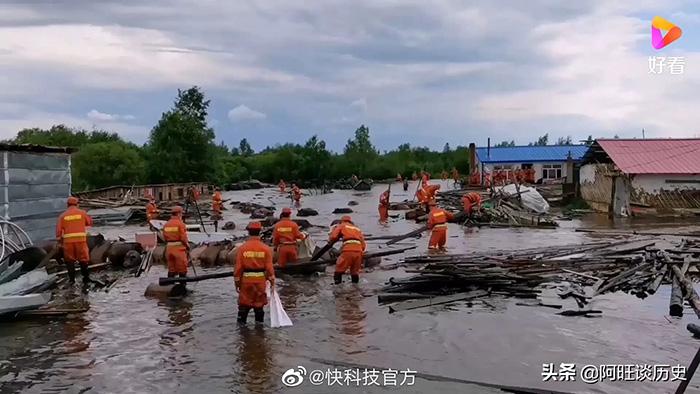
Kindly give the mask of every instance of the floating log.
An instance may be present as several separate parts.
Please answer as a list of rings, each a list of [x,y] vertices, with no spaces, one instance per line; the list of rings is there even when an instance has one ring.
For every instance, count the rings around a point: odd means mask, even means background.
[[[406,301],[389,307],[389,313],[394,313],[400,311],[411,310],[436,305],[440,305],[458,301],[471,299],[487,295],[488,291],[478,290],[467,293],[463,293],[446,296],[434,297],[430,299]]]
[[[695,337],[700,338],[700,326],[697,325],[692,323],[689,323],[687,326],[687,330],[692,333]]]
[[[685,293],[685,297],[689,302],[690,305],[693,309],[696,315],[700,318],[700,298],[694,288],[690,279],[681,272],[681,269],[674,265],[675,266],[671,266],[672,271],[677,279],[678,279]]]
[[[160,296],[175,297],[179,297],[187,295],[187,289],[184,285],[180,284],[158,285],[160,284],[151,283],[147,288],[144,295],[154,297]]]
[[[379,304],[386,303],[396,302],[403,301],[413,299],[422,299],[434,297],[432,295],[416,293],[385,293],[383,294],[378,294],[377,296]]]
[[[655,278],[654,279],[648,286],[646,289],[647,292],[652,295],[656,293],[668,271],[668,266],[664,265],[661,270],[657,273]]]
[[[519,303],[521,302],[515,304],[518,306],[522,306],[535,307],[541,306],[542,307],[547,307],[556,309],[560,309],[564,307],[563,306],[559,304],[547,304],[542,302],[534,303]]]
[[[405,239],[413,237],[418,235],[428,230],[430,226],[426,225],[425,225],[415,230],[400,236],[393,238],[386,242],[386,245],[391,245],[401,241]]]
[[[590,314],[602,314],[602,310],[568,310],[557,313],[557,315],[566,316],[586,316]]]
[[[681,287],[678,278],[672,274],[672,288],[670,300],[669,311],[670,316],[678,317],[682,317],[684,309],[683,306],[683,300]]]
[[[185,282],[196,282],[204,280],[213,279],[225,278],[233,276],[233,271],[226,271],[212,274],[205,274],[197,276],[181,278],[159,278],[159,285],[166,286],[174,283]],[[325,264],[333,264],[338,258],[328,259],[315,261],[301,262],[290,262],[284,267],[274,266],[275,270],[287,270],[291,271],[303,267],[310,267]],[[366,253],[363,257],[364,260],[373,258],[402,253],[408,250],[412,250],[418,247],[416,246],[406,248],[389,250],[380,252]]]

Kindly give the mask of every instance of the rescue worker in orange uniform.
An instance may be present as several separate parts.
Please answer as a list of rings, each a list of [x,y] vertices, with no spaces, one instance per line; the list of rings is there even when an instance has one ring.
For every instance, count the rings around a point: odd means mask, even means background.
[[[403,181],[402,175],[399,172],[397,175],[397,183],[402,183]]]
[[[166,243],[166,257],[168,272],[168,277],[172,278],[177,276],[182,277],[186,277],[188,270],[188,254],[190,250],[190,244],[188,239],[186,226],[182,219],[183,209],[179,206],[172,207],[172,218],[163,226],[163,237]]]
[[[526,170],[526,181],[531,184],[533,184],[536,182],[535,177],[535,170],[532,168]]]
[[[403,190],[406,191],[408,190],[409,186],[408,179],[404,179],[403,182]]]
[[[358,182],[358,178],[354,173],[351,177],[351,182],[354,184]]]
[[[62,248],[64,262],[67,268],[70,283],[75,283],[75,262],[79,263],[80,270],[83,277],[83,283],[90,282],[87,266],[90,260],[89,255],[90,254],[87,242],[87,227],[91,227],[93,224],[92,218],[83,210],[78,208],[79,199],[70,196],[67,200],[68,209],[59,216],[56,229],[56,235],[59,246]]]
[[[250,237],[238,249],[235,262],[234,275],[235,290],[239,293],[238,300],[238,323],[245,324],[250,310],[253,309],[256,323],[264,323],[264,312],[263,307],[268,304],[266,292],[266,282],[269,281],[274,290],[275,278],[273,263],[273,252],[269,246],[262,242],[259,236],[262,229],[261,222],[250,222],[247,228]]]
[[[441,185],[428,185],[425,191],[427,199],[427,202],[434,201],[435,201],[436,197],[436,193],[441,189]]]
[[[390,194],[390,187],[380,195],[379,200],[379,204],[378,209],[381,223],[386,223],[388,219],[389,204]]]
[[[421,188],[416,191],[415,196],[415,197],[419,203],[422,210],[427,211],[428,209],[428,203],[429,199],[427,193],[425,189]]]
[[[463,196],[462,201],[464,209],[467,214],[471,214],[473,210],[473,205],[476,205],[476,210],[477,212],[481,210],[481,195],[478,193],[468,193]]]
[[[415,173],[417,172],[413,172],[412,177],[413,181],[416,181],[418,178],[417,174]]]
[[[447,175],[448,175],[447,171],[445,171],[443,170],[441,174],[442,181],[446,181],[447,179]]]
[[[359,228],[354,225],[350,216],[345,216],[341,218],[341,223],[334,228],[329,238],[329,244],[333,244],[342,239],[343,244],[337,262],[334,275],[334,283],[339,285],[342,281],[342,276],[349,268],[352,283],[359,283],[359,274],[362,268],[363,256],[366,250],[366,245],[363,234]]]
[[[285,193],[286,191],[286,183],[281,179],[279,183],[279,188],[281,193]]]
[[[479,173],[477,168],[474,168],[470,176],[470,184],[473,185],[478,185],[479,183]]]
[[[284,267],[289,262],[293,262],[298,260],[298,242],[303,241],[306,237],[300,230],[298,224],[291,219],[292,212],[290,208],[284,208],[282,212],[280,221],[275,224],[273,232],[273,246],[277,251],[277,262],[280,267]]]
[[[221,195],[221,191],[220,187],[216,187],[215,192],[212,197],[212,207],[215,213],[213,219],[213,221],[215,232],[218,231],[218,222],[222,217],[221,209],[223,202],[222,196]]]
[[[219,187],[215,187],[215,192],[212,197],[212,206],[214,211],[217,215],[221,215],[221,209],[223,201],[221,194],[221,188]]]
[[[453,167],[452,174],[452,176],[454,181],[454,185],[456,188],[456,185],[459,181],[459,173],[457,169],[456,171],[456,167]]]
[[[193,186],[190,186],[188,195],[188,199],[190,199],[190,202],[193,203],[199,200],[200,194],[199,190]],[[191,195],[191,199],[190,197]]]
[[[146,204],[147,220],[149,221],[153,220],[157,220],[159,217],[159,211],[155,202],[155,197],[149,193],[146,197],[149,199],[149,203]]]
[[[295,202],[299,203],[302,197],[302,193],[300,189],[293,183],[292,186],[292,195]]]
[[[429,206],[430,204],[431,209],[429,217],[429,229],[431,230],[431,234],[429,242],[429,249],[445,249],[445,246],[447,238],[447,220],[455,218],[453,214],[438,207],[434,201],[430,201]]]

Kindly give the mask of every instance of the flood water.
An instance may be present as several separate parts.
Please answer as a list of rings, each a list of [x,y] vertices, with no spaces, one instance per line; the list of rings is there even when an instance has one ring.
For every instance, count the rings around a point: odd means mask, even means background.
[[[592,384],[576,381],[543,381],[543,364],[571,363],[579,370],[585,365],[689,365],[700,345],[685,329],[686,324],[698,320],[689,308],[682,320],[667,319],[670,289],[666,286],[645,301],[620,292],[595,298],[594,308],[604,311],[601,318],[555,316],[556,309],[517,306],[513,300],[491,298],[492,308],[479,301],[389,314],[372,293],[392,277],[406,276],[404,269],[378,270],[362,274],[360,284],[332,285],[332,270],[312,278],[278,277],[279,295],[294,325],[286,328],[255,327],[252,323],[242,328],[236,324],[237,299],[232,280],[222,278],[189,285],[191,292],[183,301],[161,300],[143,297],[144,289],[166,273],[164,267],[154,266],[147,276],[122,280],[110,293],[96,292],[85,295],[76,290],[75,302],[90,306],[88,312],[74,318],[24,321],[0,324],[0,392],[38,393],[361,393],[392,391],[411,393],[497,393],[502,391],[466,384],[417,378],[412,386],[399,371],[396,386],[383,385],[389,369],[474,381],[577,393],[673,393],[680,382],[607,381]],[[450,224],[448,247],[450,253],[563,245],[590,241],[589,234],[573,232],[576,227],[611,227],[606,219],[595,218],[562,222],[559,230],[507,229],[464,229]],[[333,208],[346,207],[349,200],[357,201],[352,217],[357,225],[373,236],[405,233],[419,226],[400,217],[385,227],[378,224],[377,203],[384,186],[378,185],[371,192],[336,191],[330,195],[306,196],[301,205],[319,210],[320,215],[306,219],[324,228],[312,228],[309,233],[322,246],[331,221],[342,216],[332,214]],[[333,363],[360,365],[378,369],[380,386],[368,386],[373,380],[356,382],[340,379],[340,383],[313,385],[307,381],[292,389],[282,384],[281,377],[290,368],[304,367],[310,375],[314,369],[342,373],[348,368]],[[269,198],[276,203],[277,213],[291,202],[273,189],[261,191],[227,192],[224,198],[270,204]],[[131,238],[138,227],[96,229],[111,237]],[[395,262],[407,255],[426,252],[427,237],[417,240],[419,248],[402,255],[385,257],[383,264]],[[230,208],[224,215],[242,230],[249,218]],[[413,183],[407,193],[392,185],[392,202],[412,198]],[[369,241],[368,251],[381,250],[384,241]],[[700,380],[694,379],[686,393],[696,392]],[[564,300],[565,309],[576,309],[574,301]],[[635,223],[623,222],[619,227],[633,227]]]

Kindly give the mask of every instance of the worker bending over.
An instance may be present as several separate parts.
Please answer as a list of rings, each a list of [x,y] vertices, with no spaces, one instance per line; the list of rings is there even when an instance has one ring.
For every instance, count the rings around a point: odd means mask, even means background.
[[[429,217],[429,228],[431,231],[431,236],[429,242],[429,249],[445,249],[447,237],[447,220],[455,218],[453,214],[438,207],[434,201],[430,201],[429,205],[431,209]]]
[[[153,220],[157,220],[159,217],[159,211],[155,202],[155,197],[149,193],[145,196],[147,197],[149,201],[146,206],[147,218],[149,222]]]
[[[246,324],[249,311],[253,308],[256,323],[264,323],[264,312],[263,308],[268,302],[266,291],[266,281],[270,282],[271,288],[274,288],[275,280],[273,262],[273,253],[270,247],[263,243],[259,237],[262,227],[261,222],[250,222],[247,228],[249,235],[249,239],[238,248],[235,262],[234,275],[235,288],[238,293],[238,323]]]
[[[179,206],[172,207],[172,215],[170,220],[163,226],[163,237],[166,243],[166,257],[168,273],[167,277],[172,278],[177,276],[182,277],[186,277],[188,270],[188,254],[190,250],[190,246],[187,234],[186,226],[182,219],[183,209]]]
[[[463,196],[462,201],[464,209],[467,214],[471,214],[475,207],[477,212],[481,210],[481,195],[478,193],[467,193]]]
[[[442,181],[446,181],[447,179],[448,174],[447,171],[443,170],[441,174],[441,177]]]
[[[380,220],[381,223],[386,223],[388,219],[389,204],[390,194],[390,189],[388,189],[380,195],[378,208],[379,212]]]
[[[354,225],[350,216],[343,216],[339,225],[335,227],[329,238],[329,243],[333,244],[341,239],[343,242],[338,260],[335,268],[334,279],[335,284],[340,284],[342,281],[342,276],[349,268],[351,277],[352,283],[359,283],[359,274],[362,268],[363,259],[363,255],[366,250],[366,245],[363,234],[359,228]]]
[[[298,224],[291,219],[291,208],[284,208],[281,214],[281,218],[279,222],[275,224],[273,232],[273,246],[277,251],[277,262],[280,267],[284,267],[289,262],[293,262],[298,260],[298,242],[303,241],[306,237],[300,230]]]
[[[292,186],[292,192],[293,200],[297,203],[299,203],[302,197],[302,193],[300,189],[293,183]]]
[[[87,283],[90,281],[88,272],[89,254],[90,254],[87,242],[87,227],[91,227],[93,223],[92,219],[85,211],[78,208],[79,199],[70,196],[67,200],[68,209],[59,216],[56,229],[56,234],[58,245],[63,249],[63,260],[66,265],[70,283],[75,283],[75,262],[79,263],[80,270],[83,277],[83,283]]]

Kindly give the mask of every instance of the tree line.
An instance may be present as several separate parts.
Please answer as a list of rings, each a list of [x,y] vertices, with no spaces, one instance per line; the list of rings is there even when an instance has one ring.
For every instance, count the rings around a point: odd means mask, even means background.
[[[164,114],[151,131],[146,143],[140,146],[123,139],[116,133],[99,130],[90,131],[59,125],[46,129],[34,128],[21,130],[14,139],[3,142],[8,143],[71,147],[78,148],[72,159],[72,179],[74,192],[118,185],[196,182],[210,182],[217,185],[224,185],[251,179],[274,183],[281,179],[313,181],[334,180],[349,178],[354,174],[361,178],[382,179],[395,178],[399,173],[405,176],[424,170],[436,175],[456,167],[462,174],[469,171],[468,147],[451,148],[447,143],[442,152],[403,144],[391,151],[379,152],[371,142],[369,128],[363,125],[356,129],[354,134],[347,142],[342,153],[336,153],[327,149],[325,141],[314,135],[303,144],[286,143],[268,147],[256,153],[244,137],[236,147],[230,148],[223,143],[216,144],[214,130],[206,123],[210,102],[198,86],[185,90],[180,90],[172,108]]]
[[[319,184],[325,180],[347,179],[354,174],[361,178],[391,179],[400,174],[409,178],[413,172],[427,171],[436,177],[443,171],[450,171],[454,168],[466,175],[470,169],[468,147],[445,145],[441,152],[405,143],[390,151],[379,152],[372,143],[369,128],[363,125],[356,129],[340,154],[328,150],[325,142],[314,135],[303,144],[286,143],[268,147],[256,153],[244,137],[236,147],[228,147],[222,142],[216,145],[214,129],[207,123],[208,110],[210,102],[198,86],[185,90],[179,90],[173,107],[164,113],[150,132],[147,142],[140,146],[124,140],[116,133],[100,130],[90,131],[59,125],[46,129],[34,128],[21,130],[14,139],[3,142],[79,148],[72,159],[72,179],[74,191],[79,191],[121,185],[197,182],[210,182],[217,185],[225,185],[251,179],[274,183],[281,179],[310,181]],[[548,145],[547,134],[529,145]],[[514,141],[505,141],[495,146],[515,146]]]

